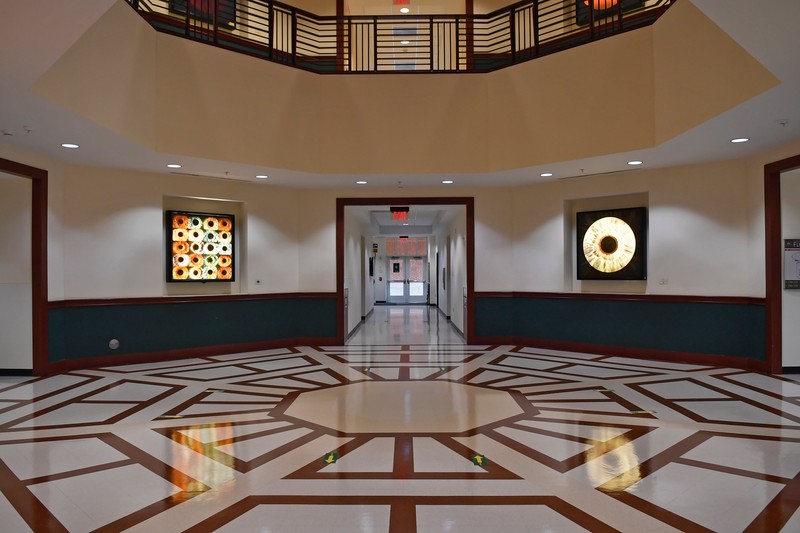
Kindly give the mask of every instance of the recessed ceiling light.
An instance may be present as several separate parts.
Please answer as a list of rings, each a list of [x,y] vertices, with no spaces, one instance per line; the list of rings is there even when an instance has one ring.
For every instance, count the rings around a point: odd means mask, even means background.
[[[79,147],[79,145],[74,143],[62,143],[61,146],[65,148],[74,149],[80,148]]]
[[[632,161],[628,161],[627,164],[630,165],[634,166],[643,164],[643,161],[639,160],[630,160]]]
[[[406,40],[401,40],[400,43],[402,45],[406,45],[410,44],[410,41]]]
[[[355,184],[363,185],[367,184],[367,181],[363,180],[359,180],[355,182],[357,183]]]
[[[545,172],[540,174],[541,177],[549,177],[553,176],[553,174],[549,172]]]
[[[267,175],[256,175],[255,177],[258,179],[268,179],[269,176]]]
[[[455,182],[452,180],[442,180],[441,184],[452,184]]]
[[[182,165],[178,164],[168,164],[167,167],[170,168],[174,169],[178,169],[182,167]]]
[[[730,143],[742,143],[747,142],[751,139],[744,137],[740,137],[742,138],[737,138],[731,139]]]
[[[410,225],[408,224],[410,223],[404,223],[401,225],[406,226]]]
[[[404,7],[400,9],[400,12],[404,14],[409,13],[410,9],[406,7]]]

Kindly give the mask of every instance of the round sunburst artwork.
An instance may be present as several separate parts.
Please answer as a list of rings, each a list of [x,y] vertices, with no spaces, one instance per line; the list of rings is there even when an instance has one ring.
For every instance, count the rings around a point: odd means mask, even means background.
[[[633,258],[636,248],[636,238],[633,230],[627,223],[619,218],[608,216],[596,220],[586,231],[583,238],[583,254],[590,266],[600,272],[607,273],[616,272],[626,267]]]

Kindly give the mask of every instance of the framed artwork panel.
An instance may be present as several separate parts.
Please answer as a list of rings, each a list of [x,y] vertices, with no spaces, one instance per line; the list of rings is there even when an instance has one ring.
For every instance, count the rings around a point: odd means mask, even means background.
[[[202,282],[235,282],[235,216],[228,214],[204,213],[181,211],[166,211],[166,276],[167,282],[181,283]]]
[[[602,210],[576,213],[576,254],[577,280],[645,280],[647,275],[647,209],[643,207]]]

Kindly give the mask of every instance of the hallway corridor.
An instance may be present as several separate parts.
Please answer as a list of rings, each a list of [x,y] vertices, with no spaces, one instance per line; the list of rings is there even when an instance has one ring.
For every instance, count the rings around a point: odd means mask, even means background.
[[[402,345],[433,344],[464,344],[464,338],[459,332],[436,307],[425,305],[376,305],[369,315],[353,333],[346,343],[350,346],[361,345],[387,345],[398,344]]]

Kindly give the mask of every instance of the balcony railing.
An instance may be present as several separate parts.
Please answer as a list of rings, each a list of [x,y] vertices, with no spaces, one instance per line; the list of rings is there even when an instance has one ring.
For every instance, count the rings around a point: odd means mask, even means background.
[[[320,73],[454,72],[488,72],[637,28],[652,24],[675,0],[525,0],[484,15],[462,15],[319,16],[276,1],[257,0],[125,0],[157,30],[269,60]]]

